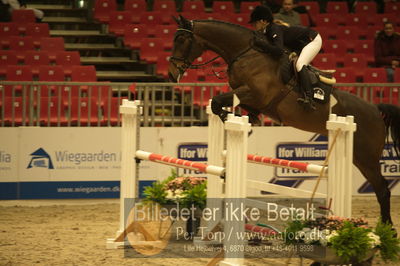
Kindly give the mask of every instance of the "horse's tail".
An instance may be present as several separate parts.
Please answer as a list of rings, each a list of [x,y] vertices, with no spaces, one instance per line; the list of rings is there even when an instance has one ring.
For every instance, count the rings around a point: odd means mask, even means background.
[[[398,157],[400,157],[400,108],[394,105],[386,104],[378,104],[377,106],[381,113],[388,133],[390,130],[390,132],[393,142],[394,148]]]

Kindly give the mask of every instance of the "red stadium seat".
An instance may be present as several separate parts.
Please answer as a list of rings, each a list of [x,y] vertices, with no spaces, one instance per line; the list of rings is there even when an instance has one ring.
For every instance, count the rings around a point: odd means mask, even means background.
[[[144,25],[138,24],[128,24],[125,26],[124,35],[124,45],[133,49],[139,49],[141,45],[142,39],[147,38],[148,36],[148,27]]]
[[[73,66],[72,69],[71,80],[75,82],[95,82],[97,81],[96,70],[94,66],[90,65],[91,66]]]
[[[6,73],[6,80],[9,81],[32,81],[33,79],[33,75],[30,66],[25,66],[16,65],[12,66],[7,66]]]
[[[378,34],[378,32],[382,30],[382,26],[368,26],[366,29],[366,38],[367,40],[371,40],[375,39],[377,34]]]
[[[46,23],[28,23],[26,26],[26,34],[27,36],[42,37],[49,37],[49,25]]]
[[[40,49],[41,51],[52,52],[64,51],[65,50],[64,43],[64,39],[61,37],[44,37],[40,39]]]
[[[372,1],[368,2],[364,2],[358,1],[356,3],[355,9],[355,13],[358,14],[376,14],[377,12],[377,8],[376,3]]]
[[[163,76],[164,78],[168,78],[168,73],[169,59],[171,55],[171,53],[169,52],[161,52],[158,54],[159,58],[158,61],[156,63],[156,73],[159,75]]]
[[[5,125],[17,126],[26,125],[29,123],[29,101],[28,101],[22,97],[6,97],[4,102],[3,105],[3,113],[4,121]],[[25,108],[24,105],[24,99],[25,101]]]
[[[37,51],[28,51],[24,53],[24,64],[30,66],[32,72],[35,77],[39,74],[39,66],[42,65],[49,65],[50,61],[49,56],[47,52]]]
[[[400,2],[395,2],[391,1],[389,2],[385,2],[385,6],[384,9],[385,13],[392,13],[399,14],[400,12]]]
[[[348,14],[343,16],[344,21],[346,26],[352,26],[363,27],[367,27],[368,23],[367,18],[368,17],[362,14]]]
[[[387,81],[387,77],[386,70],[383,68],[367,68],[365,69],[364,70],[363,81],[367,83],[386,83]]]
[[[158,38],[144,38],[141,45],[140,50],[140,59],[144,60],[149,63],[156,63],[158,59],[158,53],[164,49],[164,44],[162,43],[162,39]]]
[[[374,41],[372,40],[356,40],[352,42],[354,45],[354,49],[353,47],[354,53],[359,53],[364,54],[364,56],[369,64],[373,64],[374,62]]]
[[[174,1],[166,0],[158,0],[154,2],[153,9],[155,11],[168,12],[177,10],[176,9],[175,3]]]
[[[10,50],[21,51],[34,50],[34,46],[33,39],[32,37],[22,37],[12,36],[9,39]]]
[[[337,27],[339,24],[339,19],[337,15],[333,14],[319,14],[314,17],[314,21],[318,27],[330,27],[328,28]]]
[[[349,12],[348,7],[348,6],[347,2],[332,1],[328,1],[327,4],[326,12],[328,13],[332,13],[341,15]]]
[[[122,36],[124,35],[125,25],[130,24],[132,15],[131,12],[127,11],[113,11],[110,13],[109,28],[109,32],[113,33],[118,36]]]
[[[336,78],[337,83],[356,83],[357,81],[357,77],[355,73],[353,68],[349,68],[343,67],[345,68],[337,68],[335,73],[334,74],[335,80]],[[356,92],[355,87],[351,86],[340,86],[339,88],[342,90],[344,90],[350,93],[356,94]]]
[[[311,16],[314,17],[320,13],[320,9],[319,5],[317,1],[303,1],[299,2],[300,7],[301,6],[305,6],[306,9]]]
[[[86,97],[80,97],[78,98],[72,98],[71,104],[68,106],[69,114],[69,122],[73,125],[83,126],[92,125],[96,125],[101,122],[102,112],[101,114],[101,109],[100,105],[96,101],[96,99],[90,99]]]
[[[357,75],[359,76],[363,73],[363,69],[367,67],[368,66],[367,61],[364,55],[365,54],[359,54],[354,53],[350,54],[347,54],[343,59],[344,68],[345,67],[353,67],[356,71],[357,69]]]
[[[120,114],[119,112],[119,108],[124,98],[112,97],[108,103],[104,105],[104,118],[102,122],[102,125],[108,125],[114,126],[120,124],[121,120]]]
[[[47,52],[39,51],[26,51],[24,54],[24,64],[27,65],[49,65],[50,63],[49,56]]]
[[[246,2],[242,1],[240,5],[240,13],[246,14],[250,14],[258,4],[257,2]]]
[[[395,70],[394,77],[394,82],[396,83],[400,83],[400,68],[396,68]]]
[[[341,27],[328,27],[324,26],[322,27],[316,27],[314,28],[321,36],[323,40],[328,40],[337,39],[337,29]]]
[[[229,20],[231,23],[238,24],[245,27],[251,27],[248,22],[249,18],[247,17],[250,15],[241,13],[238,14],[234,13],[229,16]]]
[[[147,5],[145,0],[125,0],[124,6],[124,10],[126,11],[130,11],[132,13],[141,13],[146,11],[147,9]]]
[[[345,40],[328,40],[324,41],[322,49],[323,49],[324,53],[332,53],[336,55],[337,56],[344,56],[347,52],[347,41]]]
[[[39,81],[56,81],[56,82],[60,81],[64,81],[64,72],[62,67],[60,66],[40,66],[39,69]]]
[[[65,107],[63,101],[58,97],[40,97],[40,105],[38,105],[39,121],[41,126],[66,126],[68,121],[66,116]]]
[[[217,0],[213,1],[212,9],[214,13],[223,14],[231,14],[235,12],[233,2],[229,1],[222,1]]]
[[[6,71],[6,81],[32,81],[33,79],[33,74],[31,68],[32,67],[27,66],[14,65],[10,66],[7,66]],[[5,88],[6,96],[12,96],[12,93],[14,93],[14,96],[20,96],[27,95],[29,94],[30,86],[28,85],[21,85],[17,84],[19,85],[5,85]]]
[[[366,39],[367,34],[367,30],[365,28],[361,28],[356,26],[341,26],[343,27],[338,27],[336,33],[336,38],[340,40],[351,40]]]
[[[35,12],[31,9],[14,9],[12,12],[12,22],[23,23],[34,23],[36,20],[34,13]]]
[[[97,0],[95,1],[94,10],[94,18],[101,22],[105,23],[109,22],[110,18],[110,12],[118,10],[117,9],[117,5],[116,0]],[[129,0],[125,1],[128,2],[128,1]]]
[[[2,39],[6,37],[15,36],[19,36],[17,28],[18,24],[16,23],[7,22],[5,23],[0,23],[0,35]]]
[[[162,24],[161,18],[162,14],[160,11],[153,11],[149,12],[146,12],[141,14],[140,19],[140,24],[153,27],[154,26],[160,24]]]
[[[204,13],[205,11],[205,9],[204,2],[200,0],[196,0],[192,1],[184,1],[183,6],[183,10],[181,11],[185,12],[200,13]]]
[[[357,82],[357,78],[353,68],[349,67],[345,67],[341,68],[337,68],[335,74],[334,72],[334,77],[335,77],[338,83],[355,83]]]
[[[7,66],[12,65],[16,65],[18,64],[17,53],[16,51],[4,50],[0,50],[0,74],[1,76],[5,76]]]
[[[388,13],[390,14],[373,14],[366,16],[368,21],[368,24],[371,25],[376,26],[380,26],[382,29],[383,27],[383,23],[387,22],[388,21],[395,23],[396,23],[396,20],[398,17],[399,16],[393,13]]]
[[[153,28],[155,28],[155,33],[154,37],[166,38],[170,38],[172,42],[172,40],[174,35],[177,29],[177,25],[157,25]]]
[[[337,62],[336,61],[337,56],[335,54],[331,53],[320,53],[313,59],[312,64],[318,68],[325,69],[335,69],[336,67]]]
[[[63,68],[60,66],[39,66],[39,81],[43,81],[48,82],[52,81],[55,82],[61,82],[65,81],[65,78]],[[55,85],[41,85],[40,90],[40,96],[42,97],[46,97],[62,95],[62,91],[64,87],[65,86]]]
[[[55,60],[56,64],[62,66],[65,75],[70,76],[71,76],[72,71],[72,67],[81,64],[80,60],[80,56],[79,52],[75,51],[59,51],[55,53]]]

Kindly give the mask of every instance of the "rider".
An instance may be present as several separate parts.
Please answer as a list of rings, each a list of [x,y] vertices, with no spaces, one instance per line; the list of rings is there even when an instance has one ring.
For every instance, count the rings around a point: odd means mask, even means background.
[[[299,54],[296,66],[300,83],[300,89],[305,97],[301,98],[301,97],[296,100],[305,106],[314,110],[316,109],[313,101],[313,91],[312,91],[310,78],[307,73],[306,67],[318,53],[320,51],[322,44],[322,39],[318,32],[307,27],[301,26],[288,26],[274,23],[273,15],[270,9],[265,6],[256,6],[251,14],[249,23],[251,23],[256,30],[262,32],[272,44],[284,50],[287,48]]]

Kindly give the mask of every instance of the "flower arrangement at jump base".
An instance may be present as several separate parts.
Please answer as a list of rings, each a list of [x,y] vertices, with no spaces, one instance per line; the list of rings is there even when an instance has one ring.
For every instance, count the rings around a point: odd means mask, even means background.
[[[198,177],[179,177],[173,169],[170,176],[166,179],[162,181],[153,182],[152,186],[146,187],[144,192],[145,198],[145,202],[157,203],[161,205],[169,205],[178,204],[183,207],[189,207],[193,206],[199,209],[203,209],[206,205],[207,197],[207,185],[206,178]]]
[[[284,239],[286,244],[293,244],[299,246],[298,251],[300,256],[312,259],[318,262],[324,263],[339,264],[357,263],[365,261],[373,257],[377,251],[384,261],[399,261],[400,257],[400,239],[396,238],[395,233],[390,224],[385,224],[379,221],[375,228],[370,227],[367,222],[362,219],[346,219],[338,217],[322,217],[314,220],[304,220],[306,221],[297,220],[290,222],[284,233]]]
[[[201,222],[201,210],[206,207],[207,197],[207,185],[206,178],[196,177],[179,177],[173,169],[170,176],[166,179],[162,181],[153,182],[152,186],[146,187],[144,194],[145,196],[144,203],[149,203],[151,204],[156,203],[162,206],[178,206],[182,208],[187,208],[194,209],[193,218],[190,214],[186,221],[186,232],[196,235]]]

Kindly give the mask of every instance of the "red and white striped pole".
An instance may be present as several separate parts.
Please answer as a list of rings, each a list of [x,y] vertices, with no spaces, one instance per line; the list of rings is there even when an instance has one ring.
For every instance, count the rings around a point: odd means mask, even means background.
[[[136,158],[144,160],[152,161],[158,163],[167,165],[176,166],[182,168],[198,171],[219,176],[222,176],[225,172],[225,168],[218,166],[209,165],[202,163],[195,162],[162,155],[144,151],[138,149],[135,154]]]

